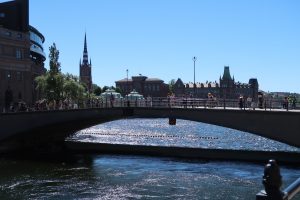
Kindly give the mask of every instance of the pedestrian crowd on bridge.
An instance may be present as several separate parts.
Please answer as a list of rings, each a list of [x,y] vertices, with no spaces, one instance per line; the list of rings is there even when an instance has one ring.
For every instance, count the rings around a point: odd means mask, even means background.
[[[297,99],[295,96],[289,97],[284,97],[281,101],[277,99],[276,100],[270,97],[265,97],[261,94],[258,95],[258,99],[254,99],[248,96],[248,97],[240,95],[238,99],[220,99],[208,92],[207,99],[193,98],[192,96],[178,97],[173,96],[175,95],[170,95],[167,97],[160,97],[154,98],[150,97],[139,99],[131,99],[131,100],[124,98],[117,99],[115,98],[105,98],[89,99],[80,103],[71,99],[66,99],[57,101],[55,100],[50,100],[42,99],[35,102],[34,105],[27,105],[25,102],[21,101],[17,103],[11,103],[8,107],[3,108],[2,112],[13,112],[40,111],[63,110],[77,109],[94,108],[128,107],[160,107],[205,108],[233,108],[237,107],[241,109],[255,110],[256,108],[261,109],[284,109],[288,110],[293,109],[297,109]]]

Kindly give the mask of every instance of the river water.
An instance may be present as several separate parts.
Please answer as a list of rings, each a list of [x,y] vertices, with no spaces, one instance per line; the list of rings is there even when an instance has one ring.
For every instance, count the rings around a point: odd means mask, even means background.
[[[49,157],[33,156],[29,158],[12,157],[0,159],[0,199],[127,199],[209,199],[216,200],[255,199],[256,193],[263,189],[262,179],[264,163],[235,162],[227,161],[188,160],[171,158],[160,158],[141,156],[107,155],[69,155],[67,153]],[[175,146],[184,146],[210,148],[243,149],[282,151],[299,151],[299,149],[247,133],[216,126],[183,120],[177,120],[177,126],[170,126],[167,119],[126,119],[102,124],[77,132],[67,140],[74,141],[137,144]],[[281,171],[283,178],[284,188],[295,180],[300,177],[300,166],[287,166],[281,165]],[[299,194],[293,199],[300,200]]]

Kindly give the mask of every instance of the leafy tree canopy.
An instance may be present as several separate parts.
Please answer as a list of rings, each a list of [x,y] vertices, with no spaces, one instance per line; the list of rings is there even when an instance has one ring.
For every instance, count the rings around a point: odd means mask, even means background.
[[[169,93],[172,94],[174,93],[174,86],[176,82],[175,79],[173,79],[169,81]]]
[[[58,61],[59,59],[59,51],[56,47],[56,45],[54,42],[49,48],[49,63],[50,71],[51,73],[56,74],[60,72],[61,70],[60,62]]]

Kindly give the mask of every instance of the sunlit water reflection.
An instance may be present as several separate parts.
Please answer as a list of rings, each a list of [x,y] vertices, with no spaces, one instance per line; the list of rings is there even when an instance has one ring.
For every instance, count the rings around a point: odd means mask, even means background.
[[[78,132],[69,140],[73,140],[87,142],[94,142],[120,144],[133,144],[163,146],[195,147],[221,149],[244,149],[253,150],[276,151],[296,151],[300,152],[300,149],[285,144],[252,134],[218,126],[202,123],[183,120],[177,120],[177,124],[174,126],[168,125],[168,119],[127,119],[125,120],[119,120],[101,124]]]
[[[0,167],[1,172],[0,185],[0,199],[65,199],[69,200],[74,199],[187,199],[191,200],[196,199],[226,200],[237,199],[241,200],[254,199],[257,192],[263,187],[261,182],[263,170],[263,166],[256,164],[233,162],[216,162],[212,161],[208,162],[181,160],[166,158],[140,157],[138,156],[125,156],[100,155],[96,156],[78,156],[74,162],[7,160],[1,160]],[[299,167],[288,168],[283,166],[281,169],[285,185],[289,184],[300,176]],[[300,200],[299,196],[294,200]]]
[[[159,158],[139,156],[99,155],[70,155],[66,154],[47,158],[21,159],[17,158],[13,159],[0,159],[0,199],[64,199],[68,200],[75,199],[168,199],[184,199],[191,200],[195,199],[228,200],[240,200],[255,199],[255,194],[262,189],[263,163],[227,162],[176,159],[172,158]],[[106,123],[83,130],[73,136],[68,140],[96,142],[157,145],[172,146],[186,146],[208,148],[251,149],[289,151],[299,151],[299,149],[247,133],[210,125],[182,120],[178,120],[176,126],[170,126],[167,119],[128,119]],[[281,165],[284,187],[300,177],[300,166],[288,166]],[[292,200],[300,200],[299,194]]]

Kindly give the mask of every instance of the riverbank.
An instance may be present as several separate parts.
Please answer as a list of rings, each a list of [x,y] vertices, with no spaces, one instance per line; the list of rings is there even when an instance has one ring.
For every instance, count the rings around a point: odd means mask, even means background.
[[[79,142],[67,141],[66,146],[68,150],[79,153],[98,153],[111,154],[134,155],[140,155],[160,157],[171,157],[193,159],[223,160],[228,160],[254,162],[262,162],[266,163],[270,159],[275,159],[278,163],[293,164],[300,164],[300,153],[293,152],[275,151],[268,151],[246,150],[213,149],[184,147],[160,146],[135,145],[123,144],[96,143],[84,142]]]

